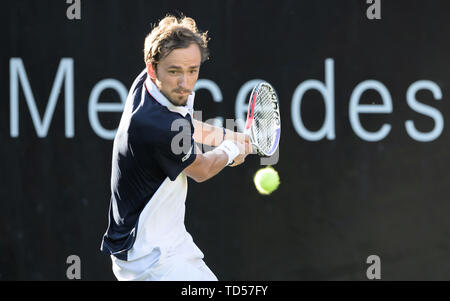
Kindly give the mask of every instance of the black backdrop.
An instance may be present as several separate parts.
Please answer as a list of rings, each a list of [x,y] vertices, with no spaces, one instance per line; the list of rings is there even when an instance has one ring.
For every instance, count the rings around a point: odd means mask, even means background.
[[[258,158],[248,158],[243,166],[228,169],[201,185],[190,180],[185,225],[205,254],[205,261],[221,280],[366,280],[367,256],[374,254],[381,258],[381,276],[387,280],[450,279],[450,244],[448,148],[449,131],[445,125],[450,113],[448,98],[450,78],[449,1],[381,1],[381,20],[368,20],[366,1],[136,1],[81,0],[81,20],[67,20],[64,0],[42,1],[3,1],[0,13],[1,48],[0,53],[0,280],[66,280],[66,258],[73,253],[81,258],[81,277],[85,280],[114,280],[109,258],[98,251],[107,223],[112,141],[100,137],[94,132],[88,117],[88,100],[94,86],[106,78],[116,79],[128,88],[143,66],[143,41],[152,24],[168,13],[183,13],[196,19],[200,29],[210,31],[211,59],[203,65],[200,78],[212,80],[220,87],[224,101],[215,104],[207,90],[198,90],[195,109],[203,111],[203,119],[219,116],[234,118],[235,100],[241,85],[252,79],[265,79],[274,85],[280,97],[282,128],[279,163],[275,166],[281,177],[281,187],[269,197],[258,195],[251,179],[260,166]],[[45,111],[58,67],[62,58],[73,58],[74,92],[74,138],[65,137],[64,85],[61,91],[47,134],[38,138],[22,88],[19,84],[19,137],[11,136],[11,58],[20,58],[26,71],[41,119]],[[325,61],[328,57],[334,61],[334,110],[335,138],[309,142],[295,130],[291,114],[291,104],[295,88],[307,79],[325,80]],[[370,78],[383,83],[392,97],[392,114],[361,114],[361,123],[366,130],[376,132],[384,124],[392,125],[389,134],[379,141],[370,142],[360,138],[350,126],[349,101],[353,90],[360,83]],[[443,93],[440,102],[427,90],[417,92],[418,101],[439,111],[444,121],[444,128],[437,138],[428,142],[415,141],[406,131],[405,121],[413,120],[418,131],[429,132],[436,126],[435,120],[412,109],[407,102],[406,93],[411,84],[419,80],[433,81]],[[309,131],[320,130],[326,113],[323,98],[317,91],[308,91],[303,98],[301,117]],[[106,130],[117,127],[121,113],[99,113],[101,124]],[[361,96],[361,103],[381,104],[381,96],[371,89]],[[120,102],[119,94],[109,88],[100,96],[100,102]]]

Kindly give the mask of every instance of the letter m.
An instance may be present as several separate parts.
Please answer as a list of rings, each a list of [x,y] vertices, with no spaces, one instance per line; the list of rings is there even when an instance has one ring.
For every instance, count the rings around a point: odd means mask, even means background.
[[[62,58],[59,65],[44,115],[41,120],[23,63],[21,58],[10,58],[10,133],[11,137],[19,137],[19,81],[22,86],[26,102],[30,112],[34,126],[36,130],[38,137],[46,137],[53,115],[58,98],[64,81],[65,87],[64,93],[65,101],[65,136],[68,138],[74,138],[74,118],[73,68],[73,58]]]

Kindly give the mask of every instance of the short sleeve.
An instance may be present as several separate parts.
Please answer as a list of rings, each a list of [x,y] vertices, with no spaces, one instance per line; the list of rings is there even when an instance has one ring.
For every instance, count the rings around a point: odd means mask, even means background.
[[[180,173],[194,161],[196,157],[195,144],[193,137],[193,126],[189,119],[179,118],[174,120],[171,125],[171,128],[166,131],[159,136],[160,138],[154,147],[154,154],[159,166],[165,174],[169,177],[171,181],[174,181]]]

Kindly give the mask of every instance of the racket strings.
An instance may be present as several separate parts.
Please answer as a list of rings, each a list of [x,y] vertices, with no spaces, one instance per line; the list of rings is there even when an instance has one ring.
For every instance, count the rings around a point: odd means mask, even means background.
[[[273,92],[267,87],[261,86],[258,92],[257,101],[256,99],[254,116],[256,137],[257,142],[261,150],[265,153],[269,153],[272,147],[274,142],[275,120],[274,111],[272,103]]]

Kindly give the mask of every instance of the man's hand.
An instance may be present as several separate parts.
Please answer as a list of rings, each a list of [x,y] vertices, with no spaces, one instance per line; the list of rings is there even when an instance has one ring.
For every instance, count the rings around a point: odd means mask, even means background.
[[[238,146],[240,153],[234,160],[232,164],[228,166],[233,167],[234,167],[241,164],[245,161],[245,157],[249,154],[247,151],[249,149],[247,145],[247,143],[243,143],[239,141],[234,141],[234,143]]]
[[[251,143],[249,135],[245,134],[242,134],[245,136],[244,141],[245,146],[245,150],[247,154],[252,154],[253,152],[253,147]]]
[[[230,140],[244,144],[245,155],[252,154],[253,150],[249,135],[248,135],[244,133],[235,132],[227,129],[226,132],[225,136],[225,140]],[[231,165],[229,166],[233,166],[235,165]]]

